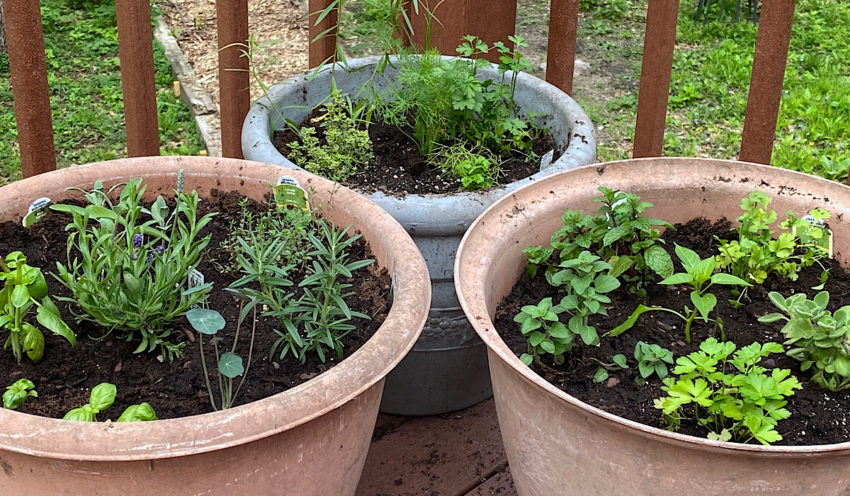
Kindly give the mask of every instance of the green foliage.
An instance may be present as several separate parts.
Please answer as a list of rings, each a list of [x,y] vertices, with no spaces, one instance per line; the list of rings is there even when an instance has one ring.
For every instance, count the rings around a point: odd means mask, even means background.
[[[7,409],[15,409],[25,403],[28,398],[33,397],[38,397],[38,393],[35,389],[35,385],[29,380],[25,378],[21,378],[11,385],[6,387],[6,391],[2,395],[3,407]]]
[[[363,101],[354,104],[348,95],[343,96],[338,90],[334,89],[324,107],[324,113],[315,118],[313,122],[319,122],[323,132],[323,141],[316,136],[316,129],[308,126],[296,128],[301,142],[290,143],[290,156],[295,163],[312,172],[336,181],[343,181],[365,168],[373,158],[372,143],[367,130],[361,127],[368,127],[371,111]]]
[[[0,281],[4,281],[2,290],[0,290],[0,329],[9,333],[4,343],[4,349],[11,348],[16,360],[20,364],[24,352],[33,362],[37,362],[42,358],[44,350],[44,337],[40,329],[24,320],[29,310],[35,305],[37,322],[52,332],[65,338],[73,347],[77,342],[74,334],[61,318],[59,311],[48,295],[48,288],[44,276],[39,268],[27,265],[26,258],[22,252],[16,251],[7,255],[4,261],[0,259]]]
[[[609,378],[609,370],[628,369],[627,358],[622,354],[617,354],[609,358],[612,363],[602,363],[602,367],[598,368],[594,375],[593,380],[598,383],[605,381]]]
[[[549,260],[556,251],[558,261],[573,259],[581,250],[590,250],[612,265],[609,275],[624,278],[633,294],[645,295],[645,285],[653,279],[653,273],[663,278],[673,274],[673,265],[669,255],[659,244],[663,242],[660,238],[658,227],[671,227],[666,221],[644,217],[639,214],[652,205],[633,194],[614,191],[605,187],[599,187],[601,195],[593,200],[602,204],[593,217],[576,210],[566,210],[562,218],[562,227],[551,236],[550,247],[531,246],[525,250],[529,263],[527,271],[533,278],[541,265],[546,266],[546,278],[554,285],[551,277],[557,270],[557,266],[549,264]]]
[[[737,351],[734,342],[719,342],[712,337],[701,343],[700,350],[678,359],[673,372],[677,377],[666,378],[662,388],[668,395],[655,400],[655,408],[660,409],[671,430],[677,430],[682,420],[691,418],[707,429],[709,439],[746,442],[754,439],[763,444],[769,444],[783,439],[776,429],[777,421],[790,417],[790,412],[784,408],[787,403],[786,398],[802,387],[787,369],[772,369],[769,374],[767,369],[757,365],[763,357],[784,351],[778,343],[754,343]]]
[[[100,383],[91,390],[89,403],[77,408],[72,409],[63,416],[63,420],[97,422],[97,414],[111,407],[114,402],[117,393],[117,389],[115,385],[108,383]],[[120,422],[143,421],[158,420],[153,408],[145,402],[138,405],[132,405],[127,408],[116,421]]]
[[[444,174],[461,180],[462,186],[468,190],[474,190],[494,186],[500,170],[498,159],[485,149],[478,152],[472,151],[463,145],[444,146],[438,145],[436,150],[430,159],[439,165]]]
[[[533,156],[532,143],[540,131],[533,123],[520,117],[513,99],[519,71],[531,69],[529,63],[516,49],[512,50],[499,42],[490,47],[478,38],[467,36],[457,52],[465,57],[473,57],[494,49],[500,54],[498,68],[502,80],[479,80],[476,76],[477,69],[489,63],[482,59],[443,59],[437,51],[431,51],[415,56],[404,53],[399,55],[397,82],[387,92],[374,95],[377,115],[384,121],[407,131],[417,143],[422,154],[436,161],[440,155],[434,155],[438,145],[464,145],[472,150],[485,149],[496,156],[514,149]],[[526,46],[521,37],[510,37],[517,48]]]
[[[715,256],[701,259],[697,253],[687,248],[676,245],[675,250],[677,256],[680,260],[685,272],[674,274],[662,280],[659,284],[672,285],[686,285],[691,287],[690,297],[695,309],[685,306],[683,314],[664,307],[639,305],[626,321],[609,332],[608,335],[616,336],[626,331],[632,327],[640,315],[646,312],[656,310],[669,312],[679,317],[685,321],[685,327],[684,332],[686,341],[690,344],[690,333],[691,325],[698,316],[704,323],[713,322],[722,325],[719,321],[709,318],[717,303],[716,296],[708,290],[715,284],[749,287],[749,283],[733,275],[724,273],[714,273],[716,266]]]
[[[666,378],[668,374],[668,368],[666,364],[673,364],[673,355],[671,351],[656,344],[649,344],[639,340],[635,345],[634,356],[638,363],[638,367],[641,379],[646,380],[654,374],[660,379]]]
[[[91,192],[84,192],[88,203],[85,207],[63,204],[50,206],[54,210],[71,214],[72,222],[68,224],[68,265],[57,262],[57,279],[73,292],[73,297],[61,299],[77,303],[83,311],[77,318],[95,322],[108,329],[107,336],[116,328],[126,340],[140,339],[136,353],[160,349],[170,359],[181,352],[184,343],[175,342],[171,327],[189,308],[204,301],[212,285],[208,283],[190,287],[189,275],[197,266],[210,237],[200,237],[200,231],[212,220],[213,213],[198,218],[198,193],[176,192],[176,208],[172,211],[160,195],[149,208],[142,207],[141,200],[146,188],[138,177],[124,185],[116,202],[109,195],[121,185],[106,190],[98,180]]]
[[[126,156],[123,106],[114,2],[86,1],[42,0],[41,5],[42,19],[56,152],[58,167],[118,158]],[[161,144],[160,151],[164,154],[197,155],[203,145],[190,113],[181,100],[173,95],[173,79],[170,66],[159,43],[154,40],[154,55]],[[5,54],[0,54],[0,165],[0,184],[19,177],[20,162],[8,64],[4,64]]]
[[[775,239],[770,227],[777,219],[777,213],[769,208],[770,198],[762,191],[754,191],[741,201],[741,207],[745,214],[736,219],[741,223],[737,229],[739,240],[718,240],[720,253],[717,257],[718,267],[754,284],[762,284],[767,277],[774,272],[791,280],[796,280],[802,267],[808,267],[820,259],[828,256],[828,231],[817,224],[830,217],[829,213],[819,207],[808,213],[813,223],[795,217],[790,211],[787,215],[787,219],[780,224],[782,231]]]
[[[833,391],[841,391],[850,387],[850,306],[844,306],[832,313],[826,310],[829,299],[829,292],[821,291],[810,301],[803,292],[784,298],[779,292],[770,292],[769,297],[776,307],[785,314],[772,313],[759,318],[759,322],[787,321],[781,330],[786,339],[784,344],[792,347],[786,353],[801,362],[801,371],[814,371],[812,380],[823,388]]]
[[[551,354],[555,364],[563,363],[563,353],[569,351],[575,336],[580,336],[584,344],[596,346],[600,343],[596,328],[588,324],[589,317],[597,314],[608,315],[604,305],[611,302],[606,294],[618,288],[621,284],[617,279],[607,274],[611,266],[589,251],[583,251],[575,258],[562,261],[549,280],[552,284],[563,288],[566,294],[557,306],[552,306],[551,298],[546,298],[537,306],[526,306],[513,320],[522,324],[522,333],[528,336],[529,353],[520,358],[527,364],[533,359],[540,360],[540,355]],[[557,320],[559,313],[565,313],[570,316],[567,326]],[[542,327],[544,332],[538,331]]]
[[[186,314],[187,319],[195,330],[199,333],[199,343],[202,366],[210,402],[214,410],[231,408],[246,377],[251,362],[257,322],[256,301],[246,297],[248,303],[241,306],[235,335],[232,346],[229,351],[220,352],[218,345],[222,338],[211,337],[217,364],[219,397],[221,402],[216,403],[215,396],[212,388],[204,350],[204,335],[214,336],[225,327],[226,322],[223,316],[217,311],[201,308],[190,309]],[[253,311],[253,314],[247,365],[243,365],[243,359],[235,353],[239,342],[240,330],[248,313]],[[237,376],[242,377],[234,392],[233,381]]]

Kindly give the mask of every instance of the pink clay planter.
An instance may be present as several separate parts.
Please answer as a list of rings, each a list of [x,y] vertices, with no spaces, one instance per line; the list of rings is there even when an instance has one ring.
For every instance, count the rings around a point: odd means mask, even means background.
[[[385,377],[414,344],[424,324],[430,301],[429,276],[422,257],[402,227],[369,200],[347,189],[300,170],[288,170],[323,206],[323,214],[339,227],[353,224],[369,243],[379,266],[387,269],[394,279],[393,305],[385,322],[366,344],[334,368],[301,385],[268,398],[228,410],[184,418],[138,423],[85,423],[43,418],[0,408],[0,495],[109,495],[128,494],[169,495],[354,495],[358,483],[375,423]],[[260,201],[284,171],[276,166],[236,160],[192,157],[158,157],[112,161],[50,172],[0,188],[0,220],[20,220],[31,201],[44,195],[55,200],[71,196],[66,187],[90,188],[98,178],[107,186],[136,177],[143,177],[149,197],[173,192],[179,168],[185,170],[185,187],[207,197],[213,188],[224,191],[235,190]]]
[[[829,224],[835,234],[836,258],[844,264],[850,262],[850,250],[844,249],[850,241],[850,188],[835,182],[777,168],[721,160],[660,158],[633,160],[588,166],[541,179],[496,203],[474,222],[461,243],[455,266],[455,281],[463,309],[487,347],[499,423],[514,482],[519,496],[548,496],[559,495],[606,496],[625,494],[660,496],[761,494],[799,496],[850,494],[850,442],[819,446],[770,446],[733,444],[678,434],[632,422],[590,406],[556,388],[520,362],[495,331],[491,320],[499,304],[522,274],[527,260],[521,251],[527,246],[547,244],[565,209],[597,210],[598,204],[591,201],[600,185],[633,193],[655,205],[646,215],[675,223],[701,216],[714,220],[724,217],[735,220],[740,214],[740,199],[758,188],[772,198],[771,207],[780,213],[789,210],[800,213],[821,205],[833,214]],[[609,322],[611,329],[620,322]]]

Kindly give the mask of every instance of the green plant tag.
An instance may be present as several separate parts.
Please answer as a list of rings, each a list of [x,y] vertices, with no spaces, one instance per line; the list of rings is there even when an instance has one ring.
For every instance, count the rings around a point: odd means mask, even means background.
[[[22,220],[22,224],[25,228],[29,228],[34,224],[39,221],[45,216],[47,209],[51,202],[50,198],[42,197],[35,200],[30,206],[27,213]]]
[[[306,211],[308,210],[307,197],[307,192],[301,187],[296,179],[291,176],[281,176],[278,180],[278,184],[273,187],[275,202],[278,209],[283,209],[292,206]]]

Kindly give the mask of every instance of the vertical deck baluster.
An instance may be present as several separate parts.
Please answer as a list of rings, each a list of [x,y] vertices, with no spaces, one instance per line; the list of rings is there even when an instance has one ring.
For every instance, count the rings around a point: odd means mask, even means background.
[[[546,80],[568,94],[572,95],[573,78],[575,63],[578,11],[579,0],[551,0],[550,9],[549,31],[546,61]]]
[[[309,28],[309,37],[308,62],[311,69],[319,66],[326,62],[331,62],[336,52],[336,32],[333,30],[324,34],[321,38],[315,39],[322,34],[336,25],[338,18],[338,12],[336,8],[332,9],[317,25],[316,22],[320,15],[332,2],[332,0],[309,0],[308,10]]]
[[[755,50],[746,114],[743,129],[741,148],[739,160],[767,164],[771,159],[791,33],[796,0],[772,0],[763,2]]]
[[[247,50],[248,36],[248,0],[216,0],[217,35],[219,52],[218,52],[221,130],[222,134],[222,156],[232,158],[243,158],[241,143],[241,131],[243,122],[250,108],[250,85],[249,60],[242,54]]]
[[[663,155],[663,144],[670,84],[678,14],[679,0],[649,0],[647,15],[638,104],[633,153],[633,158],[659,156]]]
[[[153,42],[150,11],[150,4],[148,0],[116,0],[116,12],[125,120],[125,126],[128,157],[159,155],[159,139],[153,52]]]
[[[4,0],[2,7],[6,30],[7,49],[9,61],[20,152],[22,174],[24,178],[56,169],[56,162],[45,54],[39,0]]]

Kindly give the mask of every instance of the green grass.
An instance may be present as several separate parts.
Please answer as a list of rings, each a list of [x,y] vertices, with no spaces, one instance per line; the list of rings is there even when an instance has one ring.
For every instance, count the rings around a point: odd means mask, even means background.
[[[59,167],[110,159],[126,156],[123,108],[114,3],[99,1],[42,0],[42,14],[57,162]],[[156,42],[154,51],[161,150],[163,154],[197,154],[203,147],[190,113],[179,99],[173,96],[171,70],[160,45]],[[20,164],[7,54],[0,54],[0,184],[20,178]]]

